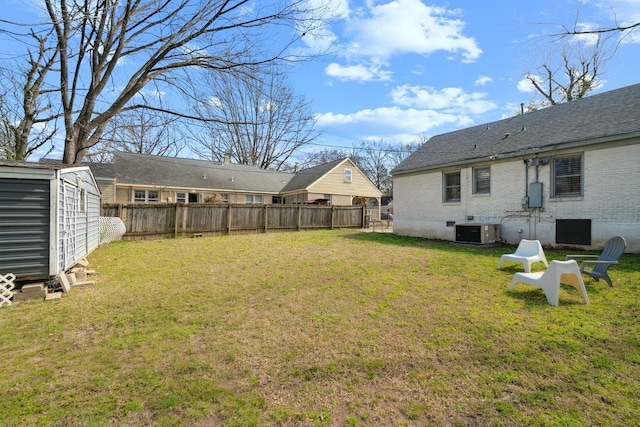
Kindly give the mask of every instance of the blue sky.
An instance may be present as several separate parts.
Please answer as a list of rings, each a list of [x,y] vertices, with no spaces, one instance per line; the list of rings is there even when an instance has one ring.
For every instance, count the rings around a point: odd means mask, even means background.
[[[522,81],[526,68],[533,69],[549,48],[550,35],[559,31],[559,23],[572,27],[575,21],[584,29],[614,25],[616,18],[620,24],[640,21],[640,0],[584,1],[453,1],[436,3],[426,0],[333,0],[335,18],[330,27],[322,28],[322,39],[305,38],[310,49],[329,49],[333,54],[324,56],[313,62],[300,64],[294,68],[291,78],[298,92],[311,101],[324,131],[323,144],[347,146],[365,140],[383,140],[389,144],[415,140],[417,135],[431,136],[513,115],[521,103],[527,104],[534,95]],[[640,28],[620,42],[614,57],[607,65],[596,93],[640,82]]]
[[[305,0],[312,4],[330,1],[331,19],[329,24],[304,37],[295,48],[305,53],[329,52],[312,60],[294,64],[290,70],[290,81],[294,90],[310,102],[323,134],[316,147],[338,146],[350,147],[366,140],[400,144],[415,141],[420,136],[431,136],[513,115],[522,103],[527,104],[535,95],[523,81],[525,70],[534,68],[549,51],[552,34],[560,31],[560,25],[589,29],[640,21],[640,0],[550,0],[524,1],[514,0],[433,2],[428,0]],[[640,27],[619,42],[614,56],[604,68],[596,93],[640,82]],[[0,0],[5,12],[4,19],[32,22],[42,4],[39,0]],[[10,58],[6,49],[0,49],[0,60]],[[565,38],[562,43],[571,44],[571,38]]]

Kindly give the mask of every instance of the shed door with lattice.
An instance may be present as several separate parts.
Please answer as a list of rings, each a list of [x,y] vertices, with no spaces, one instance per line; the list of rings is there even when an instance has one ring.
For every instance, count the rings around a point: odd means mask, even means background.
[[[60,234],[59,239],[60,244],[59,251],[60,256],[59,263],[59,270],[64,271],[72,266],[66,263],[73,263],[76,255],[76,236],[77,230],[76,215],[78,208],[78,190],[76,186],[70,183],[65,181],[60,187],[59,208],[59,217],[58,221]]]

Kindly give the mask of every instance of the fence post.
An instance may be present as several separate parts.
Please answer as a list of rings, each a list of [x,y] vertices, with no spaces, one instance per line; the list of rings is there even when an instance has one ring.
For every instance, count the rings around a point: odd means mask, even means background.
[[[331,220],[330,229],[333,230],[334,228],[335,212],[335,208],[332,204],[331,209]]]
[[[228,205],[227,225],[227,232],[229,236],[231,234],[232,216],[232,206],[230,202]]]
[[[179,214],[178,203],[175,203],[174,208],[175,209],[174,216],[174,222],[175,220],[174,227],[174,238],[177,238],[178,234],[178,230]]]
[[[300,204],[298,204],[297,215],[297,230],[300,231],[301,227],[301,209],[302,205]]]
[[[266,203],[264,206],[264,232],[267,233],[268,227],[268,206]]]

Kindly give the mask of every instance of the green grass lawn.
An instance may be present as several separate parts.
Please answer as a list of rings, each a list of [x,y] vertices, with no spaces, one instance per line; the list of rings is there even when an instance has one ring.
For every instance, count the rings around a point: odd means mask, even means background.
[[[558,307],[549,306],[541,290],[522,284],[507,292],[516,263],[497,271],[498,256],[514,249],[477,247],[357,231],[316,231],[207,238],[117,242],[101,247],[89,257],[90,268],[97,270],[96,287],[74,288],[60,300],[17,302],[0,310],[0,345],[3,362],[0,375],[2,425],[108,426],[117,425],[265,425],[336,426],[345,425],[480,425],[638,425],[640,418],[640,255],[624,255],[620,264],[610,270],[615,287],[585,277],[591,305],[584,305],[577,290],[563,286]],[[564,259],[565,251],[546,251],[547,259]]]

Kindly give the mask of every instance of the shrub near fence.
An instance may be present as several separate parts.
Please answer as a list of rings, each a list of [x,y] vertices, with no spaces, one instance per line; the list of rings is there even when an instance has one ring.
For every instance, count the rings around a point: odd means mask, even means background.
[[[241,234],[261,232],[276,232],[312,229],[361,228],[365,225],[365,207],[361,205],[351,206],[282,205],[211,204],[102,204],[102,217],[120,217],[126,225],[125,239],[141,239],[154,237],[232,234]]]

